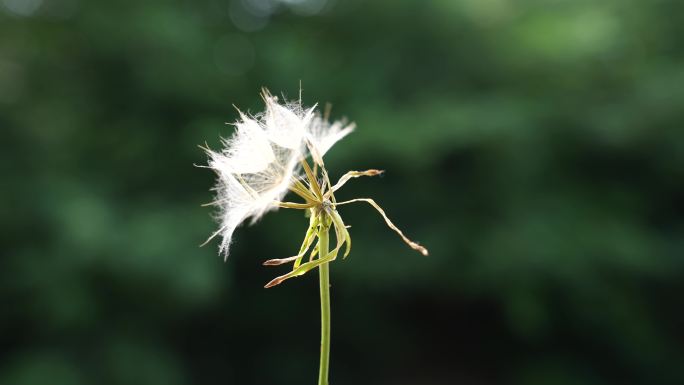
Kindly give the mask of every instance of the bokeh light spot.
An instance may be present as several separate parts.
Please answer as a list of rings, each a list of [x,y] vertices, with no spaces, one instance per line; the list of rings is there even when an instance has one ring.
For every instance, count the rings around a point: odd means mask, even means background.
[[[36,12],[40,7],[43,2],[42,0],[2,0],[2,4],[6,10],[15,15],[20,16],[30,16]]]
[[[254,12],[250,9],[246,9],[239,1],[234,1],[230,3],[229,15],[231,21],[235,27],[245,32],[254,32],[262,29],[268,24],[268,16],[262,16]]]
[[[242,3],[246,10],[256,16],[261,17],[268,17],[276,11],[278,4],[272,0],[242,0]]]
[[[315,15],[323,11],[329,0],[280,0],[280,2],[286,4],[297,14],[304,16],[310,16]]]

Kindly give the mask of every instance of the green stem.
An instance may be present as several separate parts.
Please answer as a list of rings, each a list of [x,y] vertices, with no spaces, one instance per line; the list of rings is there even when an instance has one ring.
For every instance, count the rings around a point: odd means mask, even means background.
[[[318,385],[328,385],[329,360],[330,350],[330,293],[329,264],[325,263],[319,266],[320,287],[321,309],[321,343],[320,364]],[[319,259],[327,256],[329,249],[329,227],[322,223],[319,235],[319,241],[318,245],[319,251]]]

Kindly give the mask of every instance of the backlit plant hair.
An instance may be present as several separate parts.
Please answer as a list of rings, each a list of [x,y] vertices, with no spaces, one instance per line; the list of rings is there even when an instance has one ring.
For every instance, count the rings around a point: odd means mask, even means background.
[[[301,276],[315,268],[319,269],[321,308],[321,353],[318,385],[327,385],[330,347],[330,302],[329,263],[335,260],[343,249],[343,258],[347,257],[351,249],[351,238],[349,232],[337,210],[339,206],[357,202],[366,202],[378,211],[388,226],[398,234],[407,245],[424,255],[428,255],[427,249],[406,237],[389,219],[382,208],[371,198],[358,198],[338,203],[333,194],[352,178],[380,175],[382,170],[348,171],[333,185],[330,180],[322,158],[336,142],[352,132],[354,125],[342,121],[328,122],[327,116],[321,116],[313,107],[305,109],[300,100],[281,103],[264,88],[261,94],[267,109],[262,113],[251,115],[240,112],[240,118],[235,124],[236,130],[230,138],[222,140],[223,148],[217,152],[202,146],[209,158],[207,167],[216,172],[215,200],[208,204],[218,208],[217,217],[219,228],[205,243],[220,235],[219,253],[227,258],[234,231],[238,225],[249,219],[253,224],[271,209],[284,208],[304,210],[309,213],[309,225],[297,254],[287,258],[266,260],[263,265],[274,266],[291,263],[292,270],[268,282],[264,287],[271,288],[291,278]],[[301,202],[282,201],[289,190],[301,198]],[[335,246],[330,250],[329,235],[331,228],[335,235]]]

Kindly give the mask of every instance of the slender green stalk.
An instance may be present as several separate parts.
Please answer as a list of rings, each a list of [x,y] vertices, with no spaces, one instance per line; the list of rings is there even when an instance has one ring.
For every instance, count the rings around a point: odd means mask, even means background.
[[[321,341],[320,364],[318,385],[328,385],[329,360],[330,352],[330,291],[329,268],[329,263],[324,263],[318,267],[319,271],[320,283],[321,313]],[[329,249],[329,227],[322,223],[319,235],[319,241],[318,245],[319,251],[319,259],[327,256]]]

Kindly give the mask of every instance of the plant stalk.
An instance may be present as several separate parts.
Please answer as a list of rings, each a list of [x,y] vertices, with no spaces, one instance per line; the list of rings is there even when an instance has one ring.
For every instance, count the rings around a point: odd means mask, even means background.
[[[324,263],[318,267],[319,271],[321,315],[321,338],[319,376],[318,385],[328,385],[329,362],[330,350],[330,294],[329,263]],[[330,227],[322,224],[320,229],[318,246],[319,250],[319,258],[326,257],[329,251],[329,231]]]

